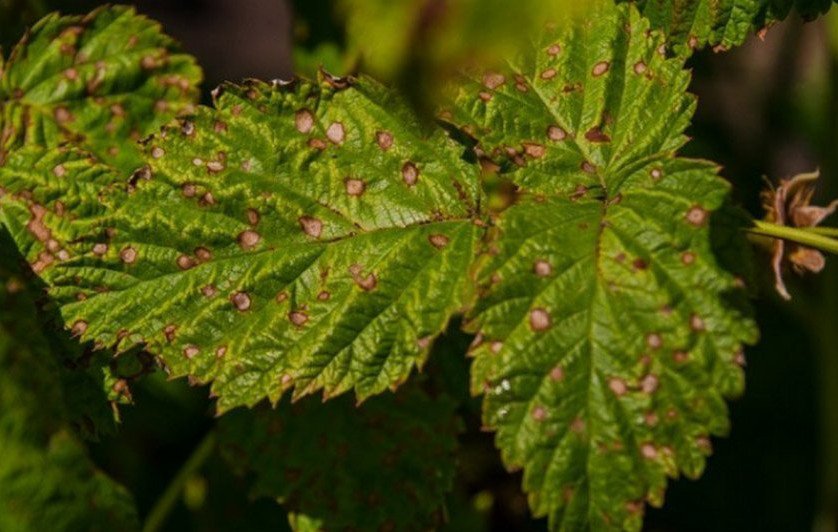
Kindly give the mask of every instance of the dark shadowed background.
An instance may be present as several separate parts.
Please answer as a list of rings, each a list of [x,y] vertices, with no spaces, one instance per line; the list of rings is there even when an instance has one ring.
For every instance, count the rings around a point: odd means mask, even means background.
[[[796,300],[787,305],[771,292],[767,257],[758,257],[762,277],[757,312],[763,334],[761,343],[748,351],[748,389],[745,396],[731,405],[733,432],[728,439],[714,441],[715,452],[701,481],[673,481],[664,510],[650,510],[646,529],[664,531],[747,530],[832,531],[827,519],[838,516],[838,260],[832,260],[822,276],[791,283]],[[764,176],[774,180],[820,167],[824,175],[822,197],[838,197],[838,12],[809,25],[793,19],[771,30],[764,42],[754,37],[743,47],[727,53],[702,52],[689,61],[694,73],[692,91],[699,96],[698,113],[690,132],[694,139],[685,150],[689,155],[709,158],[724,165],[723,174],[734,183],[736,198],[754,214],[760,214],[759,196]],[[341,36],[327,1],[299,0],[295,7],[282,0],[146,0],[135,3],[140,11],[157,19],[205,69],[204,98],[222,80],[290,78],[292,71],[292,41],[305,37],[309,46]],[[96,462],[135,493],[141,513],[146,513],[213,421],[206,389],[189,388],[185,382],[150,378],[133,393],[137,406],[125,408],[120,434],[92,446]],[[475,399],[462,408],[468,430],[462,437],[459,483],[448,507],[451,530],[543,530],[546,524],[529,520],[518,477],[505,472],[493,450],[491,436],[480,432]],[[249,530],[268,524],[273,530],[287,527],[283,511],[271,501],[248,502],[245,483],[231,476],[217,458],[189,483],[186,496],[166,525],[169,530]],[[40,10],[58,8],[65,12],[84,12],[98,2],[0,0],[0,42],[7,48]],[[453,330],[437,350],[429,370],[460,374],[459,392],[465,398],[467,362],[461,356],[470,339]]]

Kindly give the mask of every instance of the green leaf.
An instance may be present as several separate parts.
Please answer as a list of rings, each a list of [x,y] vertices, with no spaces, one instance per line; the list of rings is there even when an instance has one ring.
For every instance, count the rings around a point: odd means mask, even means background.
[[[11,53],[4,67],[0,81],[0,107],[2,111],[2,138],[0,142],[0,162],[7,151],[23,144],[34,144],[49,148],[65,141],[78,143],[98,157],[124,171],[132,171],[142,163],[136,142],[150,134],[177,114],[190,109],[198,96],[197,84],[201,78],[201,71],[190,56],[178,53],[174,40],[162,34],[157,23],[136,14],[133,8],[122,6],[100,8],[85,16],[67,16],[49,15],[36,24]]]
[[[0,453],[4,458],[0,467],[0,530],[109,530],[115,527],[125,531],[138,529],[137,516],[130,496],[124,489],[95,469],[82,446],[69,430],[65,392],[58,376],[61,372],[48,342],[41,333],[41,323],[26,280],[16,264],[15,254],[4,231],[0,259]]]
[[[652,22],[653,27],[663,30],[667,36],[668,43],[678,49],[685,51],[709,45],[721,51],[741,44],[756,29],[761,29],[786,18],[793,8],[806,19],[811,19],[826,12],[832,4],[832,0],[636,0],[630,0],[637,4],[643,15]]]
[[[213,380],[220,412],[241,404],[252,405],[266,396],[275,401],[292,386],[297,397],[323,389],[326,397],[354,389],[360,400],[399,384],[425,359],[432,339],[443,330],[451,315],[467,305],[470,285],[468,271],[482,228],[473,220],[481,200],[476,166],[460,160],[461,149],[437,129],[430,137],[395,96],[369,80],[341,80],[327,77],[319,82],[272,86],[256,83],[243,87],[226,86],[214,109],[201,108],[195,117],[166,129],[147,145],[150,167],[137,173],[126,188],[104,187],[95,206],[76,208],[68,230],[77,232],[67,260],[60,263],[53,278],[66,322],[102,345],[119,345],[121,350],[142,342],[175,376],[189,375],[202,382]],[[106,169],[79,162],[65,164],[68,180],[80,188],[110,182]],[[53,160],[32,164],[43,180],[54,180]]]
[[[232,466],[253,478],[253,495],[278,499],[291,514],[291,526],[296,530],[426,530],[438,524],[445,494],[451,489],[454,473],[454,452],[460,424],[454,414],[454,404],[445,398],[431,399],[415,387],[408,386],[398,394],[375,397],[357,409],[347,397],[321,404],[312,398],[295,404],[283,400],[275,412],[264,407],[253,411],[235,411],[220,419],[220,444],[223,455]]]
[[[528,41],[530,35],[535,32],[548,20],[559,21],[571,20],[575,14],[584,13],[584,3],[567,0],[520,0],[512,4],[506,0],[460,0],[456,2],[430,4],[421,1],[357,0],[339,0],[336,4],[346,22],[346,46],[348,55],[361,62],[366,71],[391,81],[401,80],[406,91],[416,91],[418,84],[425,90],[436,90],[434,84],[464,64],[472,64],[476,61],[493,62]]]
[[[690,0],[686,1],[664,0],[640,0],[636,2],[643,15],[650,19],[653,26],[662,30],[666,33],[668,41],[676,46],[691,49],[708,45],[725,49],[741,44],[753,31],[755,21],[765,0]]]
[[[711,164],[675,157],[695,103],[685,92],[689,79],[679,59],[667,59],[660,53],[663,40],[633,8],[599,1],[585,23],[568,30],[547,31],[532,51],[504,70],[465,80],[447,117],[480,140],[477,151],[493,159],[519,189],[515,204],[499,215],[479,271],[480,299],[470,314],[470,328],[479,333],[472,372],[474,393],[484,392],[484,423],[497,431],[497,443],[509,468],[524,467],[524,485],[536,516],[548,516],[552,529],[640,529],[645,502],[661,505],[667,476],[699,476],[710,448],[709,436],[724,434],[729,427],[724,399],[742,392],[741,343],[756,341],[756,328],[741,305],[740,281],[721,267],[716,255],[715,212],[725,204],[729,189]],[[741,258],[748,246],[738,247]]]

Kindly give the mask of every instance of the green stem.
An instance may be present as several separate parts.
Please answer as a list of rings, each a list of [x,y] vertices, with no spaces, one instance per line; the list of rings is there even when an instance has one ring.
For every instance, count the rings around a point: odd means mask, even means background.
[[[807,229],[784,226],[762,221],[754,221],[754,227],[747,230],[752,233],[790,241],[810,247],[835,254],[838,254],[838,240],[822,234]]]
[[[147,518],[143,527],[143,532],[154,532],[159,531],[181,496],[185,485],[189,478],[198,471],[212,454],[215,448],[216,440],[215,433],[211,431],[199,444],[169,484],[166,489],[154,505]]]
[[[806,229],[809,231],[818,234],[834,237],[838,238],[838,228],[834,227],[814,227]]]

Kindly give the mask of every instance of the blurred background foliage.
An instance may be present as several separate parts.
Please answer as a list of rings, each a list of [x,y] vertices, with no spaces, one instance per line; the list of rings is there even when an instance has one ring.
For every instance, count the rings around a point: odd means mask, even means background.
[[[656,531],[797,530],[834,531],[838,510],[838,261],[831,260],[822,275],[793,281],[794,301],[786,305],[773,292],[767,256],[763,256],[757,310],[763,336],[760,344],[748,351],[748,389],[745,396],[731,405],[733,431],[729,438],[714,441],[715,452],[701,481],[673,481],[663,510],[650,510],[645,528]],[[548,16],[583,3],[571,0],[460,0],[453,11],[445,10],[445,0],[138,0],[138,10],[158,19],[206,69],[205,102],[211,88],[223,80],[289,78],[294,71],[310,74],[321,66],[338,75],[360,69],[401,86],[419,107],[428,106],[442,76],[463,63],[490,60],[529,35],[528,30]],[[690,61],[699,105],[686,154],[718,161],[733,184],[736,200],[760,217],[759,193],[767,178],[773,181],[819,167],[823,173],[821,199],[838,197],[838,13],[834,9],[828,16],[808,25],[795,17],[771,29],[763,41],[753,37],[744,46],[727,53],[698,52]],[[135,405],[123,408],[121,431],[90,446],[95,463],[134,492],[141,515],[146,515],[214,423],[208,391],[154,375],[132,389]],[[448,530],[544,530],[545,522],[530,520],[519,476],[503,470],[489,434],[480,431],[479,401],[467,395],[468,361],[462,356],[470,340],[454,326],[440,342],[422,379],[458,398],[466,429],[461,436],[457,484],[447,503]],[[222,530],[287,529],[287,516],[272,500],[249,501],[244,481],[231,475],[216,455],[199,471],[188,475],[183,493],[165,524],[167,530]],[[7,51],[27,25],[54,8],[67,13],[83,13],[99,2],[84,0],[0,0],[0,43]]]

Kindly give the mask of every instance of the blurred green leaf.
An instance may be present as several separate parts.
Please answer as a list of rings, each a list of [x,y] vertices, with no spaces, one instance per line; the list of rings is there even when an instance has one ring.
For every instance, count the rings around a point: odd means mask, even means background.
[[[0,261],[0,453],[3,457],[0,467],[0,529],[20,531],[63,530],[138,530],[137,516],[130,495],[120,486],[96,470],[86,455],[86,451],[70,430],[66,405],[66,396],[80,392],[78,387],[64,388],[59,378],[61,371],[47,341],[41,333],[42,326],[26,280],[15,259],[16,255],[5,232],[2,230]]]
[[[219,427],[221,448],[230,465],[253,478],[253,495],[278,499],[292,515],[290,521],[294,530],[425,530],[439,521],[442,503],[453,482],[454,468],[453,454],[460,425],[454,414],[454,404],[445,398],[432,399],[414,387],[408,386],[396,395],[377,396],[357,408],[348,396],[322,404],[312,398],[293,404],[283,401],[275,411],[263,407],[253,411],[235,411],[222,418]]]

